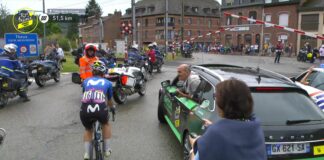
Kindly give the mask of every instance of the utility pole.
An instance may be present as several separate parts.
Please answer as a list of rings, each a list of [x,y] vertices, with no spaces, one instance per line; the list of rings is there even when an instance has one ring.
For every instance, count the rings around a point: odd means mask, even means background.
[[[136,24],[136,20],[135,15],[136,17],[135,13],[136,15],[135,10],[135,0],[132,0],[131,4],[132,2],[132,21],[133,31],[132,29],[133,37],[132,35],[133,39],[133,44],[136,44],[136,40],[135,42],[136,38],[135,40],[134,35],[136,35],[136,29],[137,25]]]
[[[44,23],[43,26],[43,39],[42,50],[44,53],[46,42],[46,23]],[[45,15],[45,0],[43,0],[43,12]]]
[[[181,52],[183,48],[184,34],[184,0],[181,0],[181,7],[182,5],[181,9],[182,7],[181,11],[182,9],[181,14],[181,50],[180,48]]]
[[[168,0],[165,0],[166,7],[165,10],[165,53],[167,53],[168,49],[167,50],[168,44],[168,18],[169,20],[168,13]]]
[[[263,55],[264,53],[263,54],[264,49],[263,46],[264,46],[263,42],[264,44],[264,24],[261,24],[261,38],[260,36],[261,40],[260,38],[260,44],[259,49],[260,47],[259,54],[260,56],[262,52]],[[263,5],[262,12],[262,16],[261,14],[262,18],[262,21],[264,21],[264,7]]]

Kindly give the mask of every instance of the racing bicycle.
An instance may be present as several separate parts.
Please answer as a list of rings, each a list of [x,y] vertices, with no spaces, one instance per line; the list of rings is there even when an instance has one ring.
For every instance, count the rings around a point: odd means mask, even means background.
[[[90,155],[90,160],[104,160],[104,142],[102,134],[102,127],[100,122],[99,121],[95,121],[97,122],[93,123],[93,138],[92,142],[95,153],[95,155],[92,154],[93,150],[92,148]],[[115,121],[115,106],[114,109],[110,109],[110,111],[112,114],[112,121]]]

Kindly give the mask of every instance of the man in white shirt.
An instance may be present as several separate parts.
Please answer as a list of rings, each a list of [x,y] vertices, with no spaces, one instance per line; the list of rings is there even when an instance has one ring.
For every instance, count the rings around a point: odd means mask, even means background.
[[[64,51],[63,50],[59,45],[58,43],[56,46],[56,48],[58,56],[59,60],[58,58],[58,63],[61,68],[62,70],[63,68],[62,61],[64,58]]]
[[[185,97],[191,99],[193,98],[193,95],[198,87],[200,83],[200,79],[198,75],[195,75],[191,73],[191,70],[189,65],[185,64],[181,64],[177,69],[179,81],[184,81],[183,87],[184,89],[184,91],[182,91],[179,89],[178,88],[177,93],[180,95],[178,96]]]

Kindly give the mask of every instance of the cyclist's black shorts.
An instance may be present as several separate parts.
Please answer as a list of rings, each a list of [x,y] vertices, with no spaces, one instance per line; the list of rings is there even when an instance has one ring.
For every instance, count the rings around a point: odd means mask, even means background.
[[[86,129],[90,130],[92,129],[92,125],[94,122],[98,120],[101,124],[107,124],[109,120],[109,116],[108,109],[107,105],[104,103],[100,104],[88,103],[89,104],[83,103],[81,106],[80,114],[80,118],[83,125]]]

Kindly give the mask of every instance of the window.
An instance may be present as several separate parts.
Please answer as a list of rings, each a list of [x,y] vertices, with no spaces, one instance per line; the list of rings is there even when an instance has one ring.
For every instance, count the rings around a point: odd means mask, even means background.
[[[249,18],[256,19],[257,19],[257,12],[255,11],[250,11],[249,14]],[[254,24],[254,22],[250,22],[250,24]]]
[[[225,46],[231,46],[232,44],[232,35],[226,35],[225,38]]]
[[[228,16],[226,20],[226,25],[232,25],[232,17],[230,16]]]
[[[168,25],[170,26],[174,26],[175,24],[175,18],[173,17],[168,17]]]
[[[144,36],[146,40],[148,37],[148,31],[145,31]]]
[[[149,7],[148,8],[148,13],[153,13],[155,9],[155,7],[153,6]]]
[[[266,14],[265,17],[265,22],[271,22],[271,15],[270,14]]]
[[[213,85],[212,85],[207,81],[203,78],[200,77],[200,79],[201,81],[194,94],[194,96],[197,102],[203,105],[200,105],[201,108],[209,111],[210,112],[214,112],[216,108],[215,107],[215,102],[214,93],[215,89],[214,89]],[[202,107],[203,106],[205,107]]]
[[[193,7],[192,10],[194,13],[198,13],[198,7]]]
[[[156,19],[156,26],[164,26],[164,17],[160,17]]]
[[[241,25],[242,23],[242,19],[240,18],[238,18],[238,25]],[[237,14],[240,16],[242,16],[242,13],[240,12]]]
[[[279,0],[279,2],[286,2],[290,0],[288,0]]]
[[[192,31],[190,30],[188,30],[187,35],[190,36],[192,35]]]
[[[264,43],[269,44],[270,42],[270,35],[269,34],[265,34],[264,37]]]
[[[227,0],[225,1],[227,6],[229,6],[233,4],[234,2],[234,0]]]
[[[245,34],[244,37],[245,44],[251,45],[252,43],[252,35],[250,34]]]
[[[192,24],[192,19],[190,18],[188,18],[188,24]]]
[[[322,113],[311,99],[305,95],[298,92],[273,92],[267,93],[261,92],[263,93],[253,92],[252,95],[254,102],[254,112],[260,119],[262,124],[282,125],[286,125],[287,120],[310,119],[322,119],[323,115]],[[272,115],[276,115],[275,117]]]
[[[197,32],[198,36],[202,35],[201,34],[201,31],[199,29]]]
[[[149,23],[149,20],[147,19],[145,19],[145,26],[147,27]]]
[[[272,0],[265,0],[265,3],[272,3]]]
[[[279,25],[282,26],[288,26],[289,18],[289,17],[288,13],[281,13],[283,14],[279,14]]]
[[[318,30],[319,18],[319,14],[310,14],[306,15],[302,15],[301,20],[301,29],[303,30],[312,31],[316,31]]]
[[[157,30],[156,33],[155,39],[164,39],[164,30]]]

